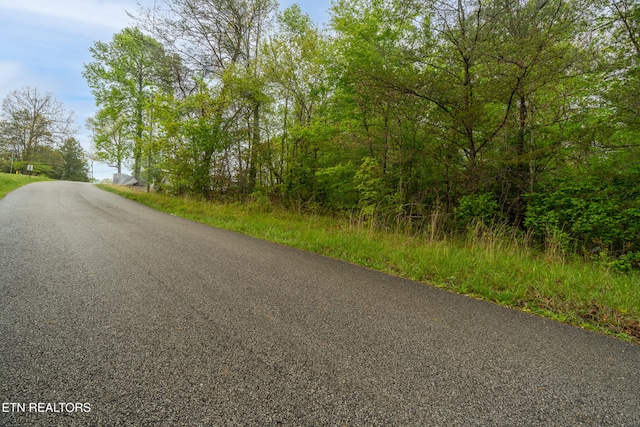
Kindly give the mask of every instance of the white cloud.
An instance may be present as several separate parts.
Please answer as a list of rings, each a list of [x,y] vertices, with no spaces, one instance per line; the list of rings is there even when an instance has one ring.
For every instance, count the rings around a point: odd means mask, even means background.
[[[131,21],[125,11],[135,12],[137,8],[135,0],[106,1],[94,0],[31,0],[27,1],[5,0],[0,0],[0,11],[8,11],[33,15],[38,15],[45,18],[63,21],[70,23],[119,29],[128,25]]]

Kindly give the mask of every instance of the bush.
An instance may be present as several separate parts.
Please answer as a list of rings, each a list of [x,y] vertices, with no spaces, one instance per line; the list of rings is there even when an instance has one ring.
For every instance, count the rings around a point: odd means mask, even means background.
[[[559,182],[554,190],[543,193],[528,194],[529,202],[525,220],[525,226],[541,244],[546,244],[545,240],[549,235],[549,230],[556,230],[565,234],[573,250],[597,261],[620,270],[626,270],[639,267],[636,254],[640,246],[640,208],[629,207],[631,201],[618,198],[612,189],[603,184],[599,185],[591,183]]]
[[[456,219],[466,226],[474,221],[479,221],[485,224],[488,224],[496,219],[499,212],[499,206],[492,193],[484,193],[477,195],[468,195],[461,198],[455,212]]]
[[[341,164],[316,171],[316,177],[320,199],[323,205],[334,211],[341,211],[350,210],[357,206],[358,203],[359,191],[354,181],[354,178],[358,168],[350,161],[345,164]]]

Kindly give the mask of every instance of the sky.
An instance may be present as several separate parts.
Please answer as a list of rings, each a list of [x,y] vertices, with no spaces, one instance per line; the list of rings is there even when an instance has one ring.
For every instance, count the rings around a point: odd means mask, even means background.
[[[85,150],[92,151],[91,135],[85,128],[86,119],[93,116],[96,110],[94,99],[82,75],[83,65],[92,61],[89,49],[97,41],[110,42],[114,34],[135,23],[125,12],[136,13],[139,5],[152,5],[154,0],[0,0],[0,103],[10,92],[28,87],[37,88],[41,94],[51,93],[69,109],[74,112],[79,132],[76,136]],[[332,0],[279,0],[281,10],[295,3],[299,4],[304,13],[308,13],[314,22],[321,24],[328,21],[328,12]],[[107,165],[93,162],[93,175],[97,179],[111,178],[115,170]],[[159,5],[164,0],[156,0]]]

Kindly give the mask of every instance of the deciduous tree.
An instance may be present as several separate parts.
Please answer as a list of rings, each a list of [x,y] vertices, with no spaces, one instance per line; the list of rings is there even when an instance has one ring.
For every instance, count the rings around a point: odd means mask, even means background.
[[[0,144],[9,155],[25,162],[32,161],[39,148],[45,146],[54,148],[73,135],[77,130],[74,121],[74,115],[51,93],[42,93],[36,88],[27,87],[20,90],[12,91],[3,101],[0,116]]]
[[[111,43],[97,42],[90,49],[94,61],[84,65],[83,75],[92,91],[99,109],[93,125],[95,143],[102,148],[97,151],[109,153],[117,159],[124,154],[131,153],[133,166],[133,175],[140,181],[143,161],[144,144],[148,141],[144,133],[150,126],[146,112],[155,94],[169,88],[168,69],[171,63],[167,57],[161,44],[152,37],[144,34],[138,28],[127,28],[114,36]]]

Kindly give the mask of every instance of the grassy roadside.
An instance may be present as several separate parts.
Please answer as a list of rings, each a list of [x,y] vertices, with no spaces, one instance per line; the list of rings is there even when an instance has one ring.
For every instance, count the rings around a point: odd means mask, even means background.
[[[352,224],[347,221],[315,215],[303,215],[249,205],[221,205],[195,200],[169,197],[110,186],[99,186],[104,189],[124,196],[163,211],[211,225],[328,256],[426,283],[459,293],[487,300],[592,330],[613,335],[626,340],[640,343],[640,273],[623,275],[581,262],[563,262],[547,258],[494,237],[483,241],[429,241],[426,236],[407,236],[380,232]]]
[[[28,184],[34,182],[45,181],[49,181],[49,178],[36,176],[19,175],[3,173],[0,173],[0,200],[8,193],[20,187]]]

